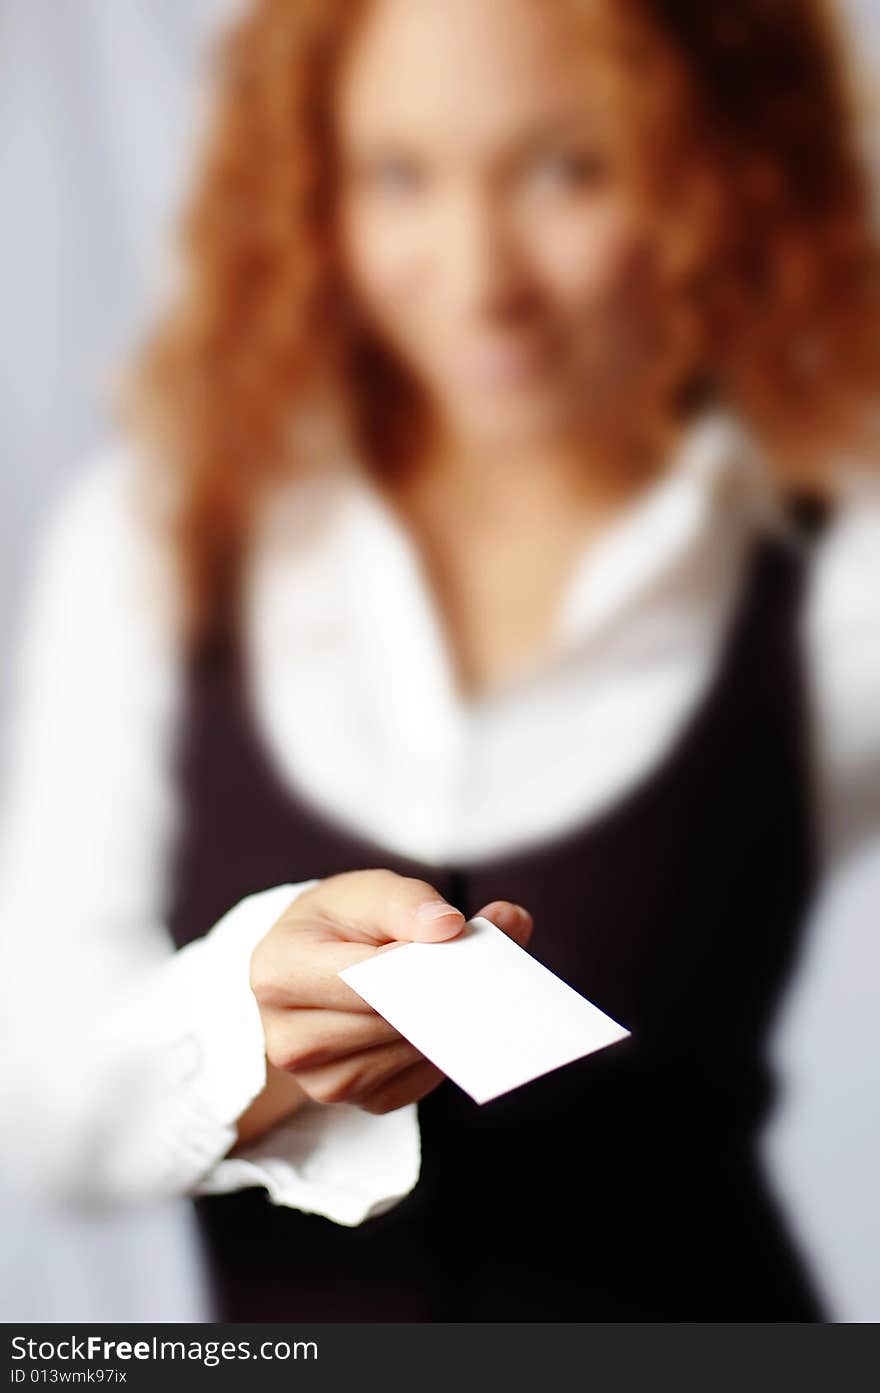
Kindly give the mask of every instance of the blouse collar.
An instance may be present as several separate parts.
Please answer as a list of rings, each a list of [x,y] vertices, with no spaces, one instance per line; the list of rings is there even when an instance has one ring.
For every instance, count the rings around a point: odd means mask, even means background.
[[[598,541],[589,543],[576,563],[561,598],[549,642],[538,665],[510,678],[514,688],[536,671],[588,643],[599,642],[625,613],[670,586],[691,604],[717,610],[728,599],[747,548],[759,531],[784,532],[787,525],[760,448],[741,422],[725,410],[705,411],[684,431],[668,468],[630,503]],[[388,663],[387,672],[405,661],[411,682],[428,683],[434,693],[444,688],[450,705],[458,701],[444,629],[414,540],[359,458],[350,453],[290,484],[271,502],[260,537],[276,541],[274,573],[289,596],[302,585],[313,599],[322,591],[318,609],[325,613],[341,585],[362,632],[369,634],[372,662]],[[700,593],[683,594],[698,574]],[[508,687],[507,679],[489,692],[490,699]],[[320,586],[315,583],[316,565],[324,578]]]

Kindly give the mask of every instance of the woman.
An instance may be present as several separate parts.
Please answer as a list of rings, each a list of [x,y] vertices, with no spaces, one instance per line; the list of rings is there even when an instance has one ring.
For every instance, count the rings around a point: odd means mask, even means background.
[[[808,0],[713,7],[676,0],[259,0],[219,50],[217,111],[185,229],[180,287],[133,375],[127,440],[92,469],[50,534],[31,621],[3,912],[40,987],[40,1011],[10,1006],[27,1067],[17,1099],[21,1156],[44,1189],[106,1198],[192,1193],[225,1319],[821,1319],[822,1309],[753,1156],[774,1092],[764,1044],[796,953],[819,862],[816,778],[867,824],[879,750],[866,681],[842,683],[848,650],[827,640],[837,541],[808,587],[808,534],[784,506],[793,493],[834,501],[846,458],[869,458],[876,364],[877,255],[865,178],[852,149],[843,69],[823,7]],[[631,1039],[478,1108],[339,979],[338,970],[400,939],[447,940],[479,911],[632,1031]]]

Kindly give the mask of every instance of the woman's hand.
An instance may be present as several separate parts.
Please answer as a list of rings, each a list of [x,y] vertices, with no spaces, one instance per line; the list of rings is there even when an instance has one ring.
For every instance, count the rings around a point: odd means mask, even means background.
[[[270,1070],[289,1075],[289,1097],[295,1081],[298,1096],[326,1104],[347,1101],[375,1114],[389,1112],[427,1095],[445,1076],[336,975],[342,969],[404,941],[439,942],[455,937],[464,928],[465,917],[441,898],[429,883],[383,870],[367,870],[332,876],[298,897],[252,952],[250,986],[259,1004]],[[523,947],[529,940],[534,922],[525,909],[505,901],[494,901],[479,911]]]

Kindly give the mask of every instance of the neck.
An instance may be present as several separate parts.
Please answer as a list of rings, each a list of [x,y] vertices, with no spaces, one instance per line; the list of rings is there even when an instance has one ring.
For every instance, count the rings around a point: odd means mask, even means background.
[[[575,436],[511,443],[488,442],[447,433],[434,438],[411,469],[402,471],[394,482],[393,491],[399,503],[463,517],[492,517],[496,524],[531,517],[573,516],[600,524],[627,502],[645,481],[645,471],[603,452],[596,443]]]
[[[462,691],[481,691],[532,659],[546,643],[574,564],[599,539],[646,477],[604,464],[581,441],[532,441],[529,447],[498,447],[447,437],[437,439],[414,465],[386,483],[386,489],[419,548],[445,627]]]

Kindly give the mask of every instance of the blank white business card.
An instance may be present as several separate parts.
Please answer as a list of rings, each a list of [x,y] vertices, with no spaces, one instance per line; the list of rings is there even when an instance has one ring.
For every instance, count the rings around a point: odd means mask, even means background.
[[[408,943],[394,947],[340,971],[338,975],[421,1052],[478,1103],[484,1103],[554,1069],[626,1038],[631,1033],[568,985],[484,917],[474,917],[456,938],[440,943]]]

